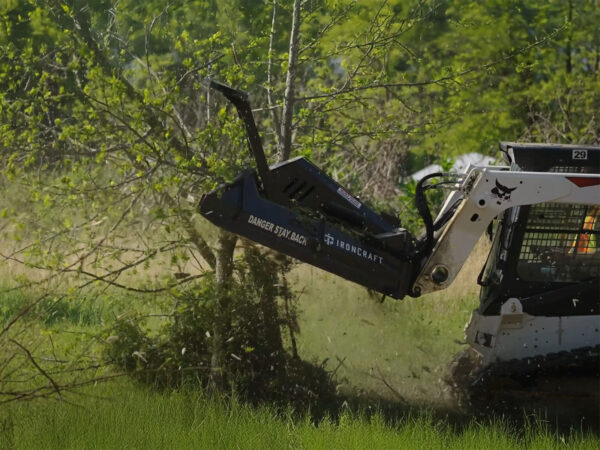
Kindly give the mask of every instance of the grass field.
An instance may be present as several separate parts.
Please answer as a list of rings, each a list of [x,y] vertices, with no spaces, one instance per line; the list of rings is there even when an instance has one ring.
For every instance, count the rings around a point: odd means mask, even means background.
[[[449,399],[443,380],[447,367],[455,354],[465,349],[463,329],[478,301],[478,289],[474,281],[487,253],[487,242],[482,240],[453,285],[447,290],[414,299],[408,297],[401,301],[387,299],[381,304],[381,295],[370,295],[366,290],[335,276],[305,265],[300,266],[291,276],[294,284],[304,291],[300,299],[300,320],[299,351],[304,358],[320,362],[327,358],[326,366],[331,370],[336,370],[342,391],[368,395],[373,394],[397,401],[399,393],[404,399],[434,406],[448,403]]]
[[[368,415],[355,412],[344,413],[335,421],[326,419],[316,424],[305,418],[296,418],[289,412],[277,413],[268,408],[253,408],[233,402],[229,404],[201,397],[192,392],[156,393],[123,381],[115,382],[83,390],[77,401],[81,406],[68,405],[57,402],[43,402],[19,404],[4,410],[0,416],[0,448],[29,449],[155,449],[218,448],[269,449],[292,448],[327,449],[402,448],[413,449],[512,449],[523,448],[538,449],[569,448],[598,449],[598,439],[592,435],[574,431],[567,434],[557,433],[541,421],[532,421],[520,429],[500,419],[451,424],[426,412],[403,415],[391,421],[376,413]]]
[[[452,412],[442,378],[453,355],[462,349],[463,327],[477,302],[475,279],[486,249],[483,243],[453,287],[443,293],[402,301],[387,300],[383,302],[363,289],[336,277],[301,264],[289,276],[300,295],[300,333],[297,337],[300,357],[322,363],[335,373],[341,398],[337,416],[314,423],[308,417],[264,407],[259,408],[207,398],[194,391],[156,392],[121,378],[65,394],[64,401],[44,400],[11,403],[0,406],[0,449],[163,448],[471,448],[479,449],[528,448],[600,448],[597,434],[575,429],[557,428],[540,419],[473,418]],[[161,297],[140,299],[109,290],[100,295],[92,292],[56,302],[51,297],[43,301],[14,334],[37,349],[37,354],[61,360],[73,359],[84,353],[94,356],[100,349],[95,337],[118,315],[133,309],[139,314],[166,311],[170,302]],[[0,295],[0,325],[28,301],[30,294],[20,291]]]

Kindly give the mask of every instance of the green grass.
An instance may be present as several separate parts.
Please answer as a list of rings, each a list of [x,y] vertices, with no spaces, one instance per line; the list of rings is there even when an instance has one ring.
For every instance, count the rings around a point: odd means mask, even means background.
[[[418,409],[401,406],[385,409],[386,413],[361,413],[353,407],[344,407],[338,419],[321,421],[316,425],[307,418],[263,407],[255,408],[234,402],[227,403],[204,397],[199,392],[155,392],[122,379],[65,395],[65,399],[76,404],[47,400],[0,405],[0,448],[30,449],[193,448],[466,448],[485,449],[524,448],[600,448],[600,441],[594,434],[558,431],[533,418],[523,426],[501,419],[488,418],[484,420],[445,418],[439,412],[450,403],[442,379],[453,355],[463,349],[463,328],[477,302],[476,288],[472,281],[478,269],[477,265],[448,291],[415,299],[380,301],[364,289],[314,268],[299,264],[289,279],[303,293],[298,303],[301,333],[296,336],[301,358],[323,362],[331,370],[335,370],[341,394],[359,398],[357,402],[365,409],[375,395],[395,402],[400,394],[408,403],[426,405]],[[90,290],[56,303],[43,301],[15,333],[20,341],[33,343],[37,355],[69,360],[99,353],[101,344],[93,337],[110,324],[114,317],[127,311],[138,314],[169,311],[169,298],[138,298],[113,289],[99,294]],[[0,295],[0,324],[36,296],[20,290]],[[38,382],[45,382],[38,374]]]
[[[268,408],[253,408],[234,402],[226,403],[205,398],[196,393],[182,392],[158,393],[122,381],[88,388],[79,395],[68,397],[83,406],[76,406],[52,402],[21,403],[10,406],[0,413],[0,448],[31,449],[81,449],[238,448],[251,449],[306,448],[311,449],[398,448],[441,449],[451,448],[496,449],[529,448],[536,449],[569,448],[598,449],[599,440],[594,436],[579,432],[562,435],[552,430],[541,422],[532,422],[521,428],[517,428],[502,420],[485,423],[474,421],[454,426],[434,418],[429,412],[414,413],[387,420],[380,414],[367,415],[351,412],[344,413],[336,421],[324,420],[316,425],[306,418],[298,418],[289,413],[278,413]]]
[[[442,380],[448,363],[453,355],[465,348],[456,342],[463,339],[463,327],[476,303],[476,296],[472,288],[464,296],[455,298],[440,295],[401,301],[389,299],[382,304],[379,296],[372,296],[363,288],[333,275],[305,265],[298,265],[289,278],[298,291],[303,291],[298,304],[300,332],[297,336],[299,353],[302,358],[320,363],[325,360],[328,370],[335,370],[341,392],[352,395],[363,394],[382,396],[397,401],[397,392],[406,399],[429,403],[437,403],[448,400]],[[168,296],[138,296],[115,288],[103,289],[89,288],[62,299],[47,298],[40,302],[27,316],[28,335],[40,345],[57,347],[56,352],[68,359],[86,346],[86,341],[111,325],[115,317],[128,312],[133,315],[140,315],[169,312],[172,304]],[[34,292],[0,289],[0,326],[38,295]],[[163,318],[155,317],[145,320],[145,326],[157,330]],[[69,352],[62,352],[62,348],[69,348]],[[49,342],[49,333],[54,341]]]
[[[454,355],[465,349],[463,329],[477,303],[477,293],[471,288],[465,290],[463,295],[436,294],[417,299],[408,298],[402,301],[388,299],[380,304],[380,295],[372,296],[363,288],[318,270],[303,266],[291,275],[295,285],[306,288],[299,302],[300,333],[297,338],[299,353],[303,358],[320,362],[326,359],[326,368],[335,370],[342,390],[347,393],[369,395],[374,394],[396,400],[399,394],[407,400],[436,404],[450,401],[443,380],[447,367]]]
[[[41,299],[26,314],[25,319],[37,321],[45,328],[62,327],[72,325],[91,328],[99,328],[109,325],[117,316],[127,313],[142,316],[166,312],[172,309],[172,300],[168,295],[148,294],[139,294],[104,285],[95,285],[60,295],[43,295],[45,291],[38,288],[20,289],[0,284],[0,325],[5,324],[13,317],[29,306],[34,300]]]

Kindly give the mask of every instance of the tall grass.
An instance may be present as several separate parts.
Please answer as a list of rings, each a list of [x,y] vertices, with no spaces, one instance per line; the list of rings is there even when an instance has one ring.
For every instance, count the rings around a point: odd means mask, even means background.
[[[297,337],[300,355],[308,360],[324,361],[328,369],[336,371],[340,388],[344,393],[384,396],[397,402],[399,395],[408,400],[437,405],[451,400],[443,380],[452,357],[464,349],[464,327],[478,303],[478,287],[475,281],[487,254],[488,244],[483,238],[456,280],[449,289],[415,299],[408,297],[402,301],[388,299],[381,303],[381,295],[370,294],[366,289],[310,266],[300,265],[291,275],[292,282],[302,294],[299,300],[300,333]]]
[[[83,449],[234,448],[255,449],[303,448],[312,449],[395,448],[444,449],[448,448],[501,449],[531,448],[535,449],[570,448],[597,449],[599,442],[596,437],[578,431],[563,435],[553,431],[541,422],[532,422],[523,429],[516,429],[506,421],[498,420],[488,423],[472,422],[459,426],[436,420],[427,412],[410,414],[391,421],[376,413],[371,415],[349,412],[343,414],[336,420],[324,420],[316,424],[305,418],[297,418],[291,413],[278,413],[266,407],[256,409],[234,402],[227,403],[207,398],[195,393],[178,392],[160,393],[149,391],[128,383],[122,382],[88,389],[77,401],[84,406],[80,407],[58,403],[30,403],[14,405],[0,413],[0,448],[31,449]]]
[[[116,383],[100,385],[65,396],[66,400],[77,404],[49,400],[0,406],[0,448],[28,449],[197,448],[458,448],[493,449],[514,448],[600,448],[600,442],[596,436],[579,432],[560,434],[541,421],[533,420],[520,428],[500,418],[457,424],[426,412],[404,412],[391,418],[388,413],[362,413],[346,408],[337,419],[326,419],[316,424],[289,411],[283,414],[267,407],[258,408],[208,398],[197,392],[155,392],[122,380]],[[349,394],[378,394],[398,402],[398,395],[412,403],[419,402],[433,406],[444,401],[444,384],[440,381],[452,356],[462,349],[463,327],[478,300],[474,280],[482,262],[483,247],[468,265],[465,272],[448,291],[402,302],[390,300],[380,303],[378,297],[351,283],[302,264],[292,274],[292,281],[302,295],[299,301],[301,333],[296,336],[301,357],[322,361],[332,370],[336,369],[341,392]],[[38,352],[58,355],[58,359],[71,359],[82,350],[94,354],[98,350],[90,345],[92,337],[105,327],[114,316],[130,309],[139,314],[168,309],[168,300],[158,298],[147,301],[122,295],[122,291],[108,290],[101,296],[90,291],[56,302],[41,302],[35,313],[24,322],[23,336],[35,338]],[[11,291],[10,295],[0,296],[0,321],[12,315],[32,298],[21,291]],[[44,338],[50,330],[54,339]]]

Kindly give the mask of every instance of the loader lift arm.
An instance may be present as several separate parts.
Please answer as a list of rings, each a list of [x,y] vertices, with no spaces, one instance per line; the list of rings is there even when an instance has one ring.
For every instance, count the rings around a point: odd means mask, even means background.
[[[210,87],[223,93],[234,105],[247,131],[249,146],[257,165],[257,171],[247,170],[231,183],[223,185],[203,197],[199,207],[202,215],[218,226],[391,297],[400,299],[407,295],[415,297],[425,293],[446,288],[456,276],[477,241],[494,217],[510,207],[546,202],[585,203],[596,204],[600,203],[600,175],[526,172],[510,172],[508,168],[488,167],[469,167],[464,175],[432,174],[418,183],[415,201],[426,227],[425,235],[417,239],[401,226],[399,219],[389,215],[376,213],[306,159],[299,157],[269,167],[255,123],[247,94],[213,81]],[[425,190],[437,186],[424,184],[430,179],[439,176],[452,179],[441,184],[454,183],[454,189],[436,220],[432,219],[424,194]]]
[[[449,197],[446,204],[453,202],[456,196],[462,196],[462,201],[451,218],[435,237],[435,244],[430,255],[428,255],[412,287],[414,294],[421,294],[446,288],[454,280],[473,248],[492,220],[507,208],[550,202],[557,203],[600,205],[600,174],[577,174],[542,172],[517,172],[495,167],[470,167],[463,181]],[[444,213],[444,207],[440,214]]]

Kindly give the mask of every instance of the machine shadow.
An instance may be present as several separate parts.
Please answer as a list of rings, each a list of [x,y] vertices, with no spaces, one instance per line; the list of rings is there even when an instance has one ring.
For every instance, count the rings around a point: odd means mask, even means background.
[[[449,404],[427,405],[414,401],[396,401],[384,398],[376,394],[340,397],[342,407],[328,413],[334,420],[347,413],[368,418],[379,414],[389,426],[400,425],[408,421],[422,418],[434,425],[449,427],[456,433],[460,433],[474,426],[492,426],[502,423],[518,437],[530,431],[546,431],[568,437],[571,433],[590,433],[600,438],[600,405],[587,405],[577,408],[573,405],[542,407],[538,405],[528,407],[507,402],[467,407]]]

